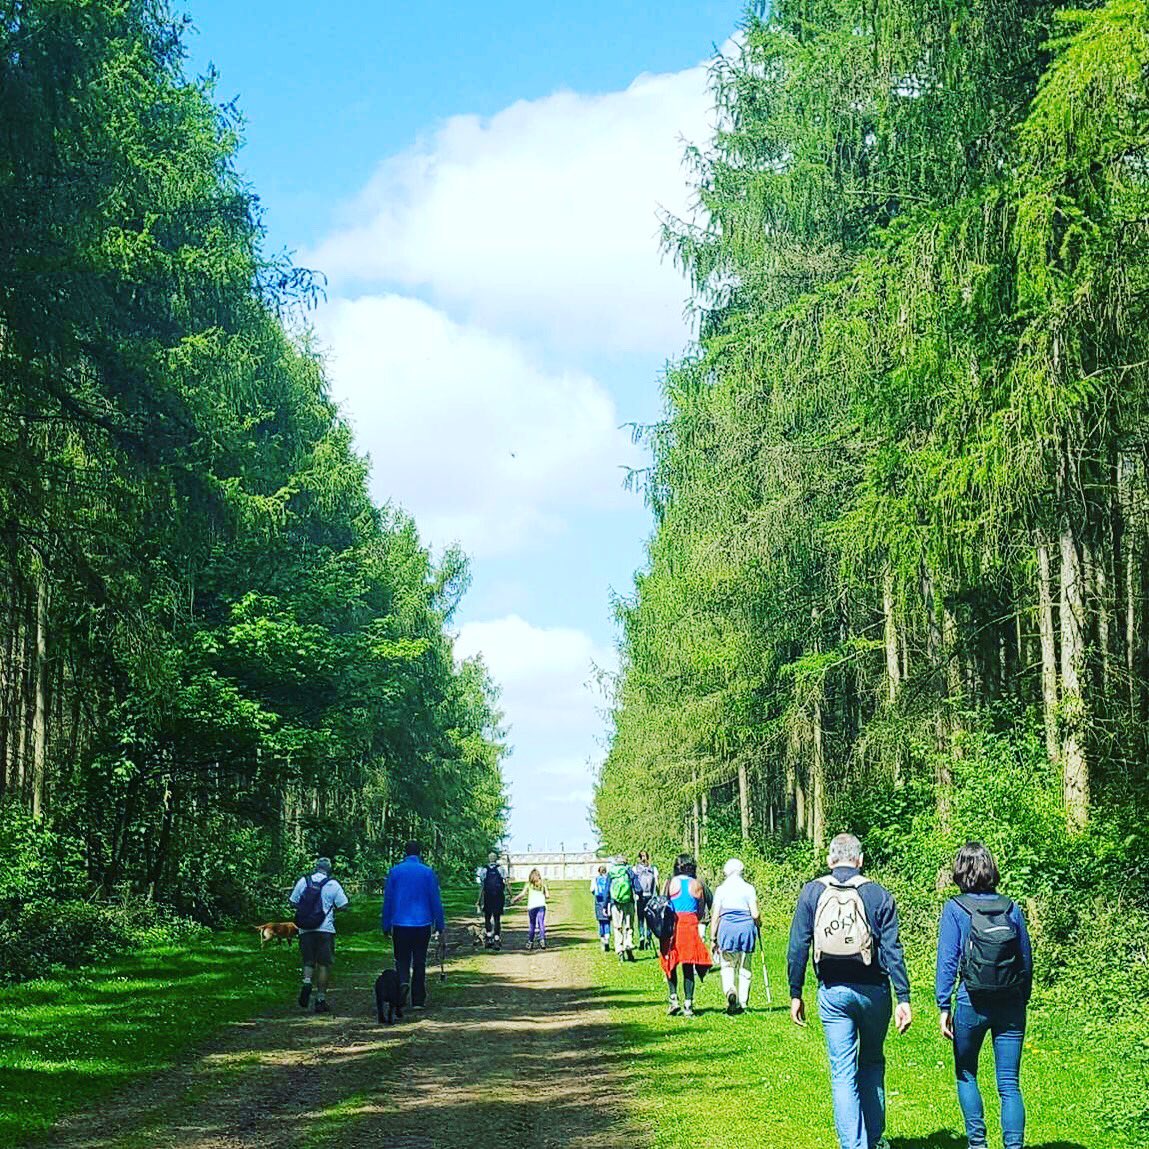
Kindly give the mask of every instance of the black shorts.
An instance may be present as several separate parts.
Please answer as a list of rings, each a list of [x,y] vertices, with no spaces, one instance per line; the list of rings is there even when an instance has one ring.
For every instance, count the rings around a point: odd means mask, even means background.
[[[300,931],[299,936],[300,950],[303,964],[329,966],[333,965],[335,945],[335,933],[315,930],[312,931]]]

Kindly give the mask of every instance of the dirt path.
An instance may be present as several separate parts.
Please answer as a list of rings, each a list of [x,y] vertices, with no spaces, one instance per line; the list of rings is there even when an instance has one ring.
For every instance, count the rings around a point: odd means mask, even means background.
[[[508,930],[503,953],[459,956],[449,963],[446,984],[433,977],[429,1009],[390,1029],[375,1024],[371,987],[379,958],[362,953],[339,963],[331,1017],[286,1013],[232,1026],[216,1044],[184,1065],[102,1107],[98,1114],[81,1114],[62,1124],[44,1145],[60,1149],[210,1149],[372,1146],[382,1149],[583,1149],[643,1149],[649,1139],[613,1100],[628,1074],[613,1042],[605,1000],[591,982],[591,925],[572,918],[570,891],[556,891],[549,949],[526,954],[522,930]]]

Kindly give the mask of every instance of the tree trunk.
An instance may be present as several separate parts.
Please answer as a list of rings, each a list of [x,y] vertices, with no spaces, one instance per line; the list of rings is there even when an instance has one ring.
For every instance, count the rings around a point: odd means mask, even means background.
[[[34,659],[32,671],[33,709],[31,769],[31,810],[33,819],[38,821],[43,817],[45,802],[48,731],[48,690],[47,635],[48,586],[47,573],[42,563],[38,559],[34,565]]]
[[[901,680],[901,670],[898,632],[894,610],[894,593],[892,572],[887,568],[883,578],[883,599],[884,635],[886,662],[888,699],[890,703],[896,702]]]
[[[823,728],[823,712],[821,700],[819,699],[814,703],[813,721],[810,820],[810,837],[816,849],[821,850],[825,844],[825,770]]]
[[[693,800],[692,805],[692,827],[693,854],[696,860],[700,856],[701,840],[701,816],[698,777],[697,772],[693,771],[692,776]]]
[[[739,759],[737,779],[739,802],[741,836],[743,843],[750,838],[750,808],[748,774],[745,759]]]
[[[1038,531],[1036,547],[1038,563],[1038,617],[1041,651],[1041,677],[1044,725],[1047,751],[1050,762],[1057,762],[1060,751],[1058,729],[1059,684],[1058,677],[1056,633],[1054,619],[1053,598],[1050,553],[1048,541],[1044,533]]]
[[[1061,576],[1060,618],[1061,628],[1062,735],[1061,750],[1064,801],[1068,823],[1075,831],[1083,828],[1087,820],[1090,799],[1088,758],[1085,743],[1087,721],[1084,685],[1087,666],[1085,632],[1085,591],[1080,553],[1073,528],[1066,513],[1063,518],[1060,540]]]
[[[935,717],[934,722],[937,763],[935,774],[935,798],[938,820],[943,827],[948,825],[952,774],[949,759],[951,748],[951,732],[949,714],[948,679],[943,667],[943,630],[951,627],[944,604],[939,603],[932,575],[923,561],[920,575],[922,600],[926,618],[927,634],[927,660],[930,671],[930,684],[934,694]]]
[[[785,804],[783,814],[783,836],[785,841],[792,841],[797,836],[798,830],[803,824],[804,810],[800,809],[800,782],[798,770],[798,756],[794,732],[790,731],[787,738],[785,757]],[[804,804],[804,797],[801,801]]]

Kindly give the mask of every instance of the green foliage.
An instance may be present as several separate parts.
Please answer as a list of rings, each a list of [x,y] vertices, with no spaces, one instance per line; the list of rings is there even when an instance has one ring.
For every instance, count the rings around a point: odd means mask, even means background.
[[[413,833],[429,839],[437,860],[450,866],[503,834],[502,739],[493,688],[480,666],[456,667],[448,626],[467,579],[466,561],[453,551],[435,562],[406,514],[371,503],[367,462],[357,454],[306,334],[294,337],[316,292],[308,274],[263,254],[256,201],[234,167],[238,138],[234,112],[216,104],[210,83],[183,75],[182,23],[150,0],[0,0],[0,374],[0,736],[0,833],[19,838],[23,808],[33,817],[39,888],[68,898],[124,889],[207,921],[246,916],[316,850],[372,870]]]
[[[691,154],[701,219],[665,222],[665,244],[692,280],[700,317],[699,339],[666,374],[664,420],[645,433],[653,455],[647,492],[657,525],[632,596],[618,605],[622,636],[611,745],[596,791],[595,816],[608,848],[699,849],[712,867],[723,850],[756,859],[776,890],[818,872],[830,834],[843,827],[862,834],[874,870],[896,890],[924,979],[950,858],[966,838],[988,841],[1000,860],[1006,889],[1031,906],[1044,993],[1091,995],[1090,964],[1135,995],[1087,1059],[1142,1042],[1144,956],[1131,943],[1149,922],[1144,866],[1149,749],[1149,409],[1149,84],[1149,12],[1143,0],[1111,0],[1080,12],[1055,3],[780,3],[749,13],[738,49],[713,67],[719,130]],[[1144,1112],[1125,1076],[1105,1095],[1112,1126],[1131,1129]],[[1089,933],[1120,913],[1109,950]]]
[[[0,967],[3,971],[2,980],[10,982],[45,977],[60,968],[72,969],[112,958],[143,946],[180,945],[196,940],[203,930],[185,919],[166,914],[152,903],[133,901],[116,904],[51,899],[30,901],[0,922]]]

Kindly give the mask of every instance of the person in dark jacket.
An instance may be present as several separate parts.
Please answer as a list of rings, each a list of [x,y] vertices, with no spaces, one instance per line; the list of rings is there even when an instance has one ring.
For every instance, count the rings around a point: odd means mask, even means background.
[[[509,875],[507,868],[500,863],[497,851],[489,851],[487,865],[479,867],[476,875],[479,886],[479,895],[476,908],[484,914],[484,948],[501,949],[501,918],[505,910],[506,892]]]
[[[999,870],[990,851],[982,843],[970,842],[957,853],[952,876],[962,896],[948,900],[941,913],[935,987],[942,1036],[953,1042],[957,1092],[970,1149],[986,1149],[988,1143],[983,1104],[977,1081],[979,1055],[986,1036],[991,1035],[1005,1149],[1023,1149],[1025,1112],[1020,1086],[1020,1067],[1033,974],[1032,949],[1024,917],[1016,902],[998,896]],[[974,913],[989,913],[990,930],[1005,936],[1001,942],[990,941],[990,953],[998,962],[992,974],[1004,987],[987,990],[978,984],[984,975],[968,965]]]
[[[900,1034],[911,1025],[910,988],[899,932],[897,909],[892,895],[880,885],[862,876],[863,853],[860,841],[852,834],[839,834],[831,842],[829,852],[830,875],[806,884],[799,897],[790,932],[788,962],[792,1020],[801,1027],[806,1025],[803,991],[811,945],[818,984],[818,1007],[828,1051],[835,1126],[841,1149],[874,1149],[882,1141],[885,1127],[884,1044],[892,1014]],[[898,1005],[891,1005],[891,982]]]
[[[399,976],[403,1003],[407,1002],[409,995],[412,1008],[423,1009],[426,999],[426,963],[432,928],[442,933],[445,929],[445,918],[438,879],[433,870],[421,860],[421,844],[414,840],[407,842],[404,861],[391,867],[386,880],[380,925],[384,934],[392,938],[395,966]]]

